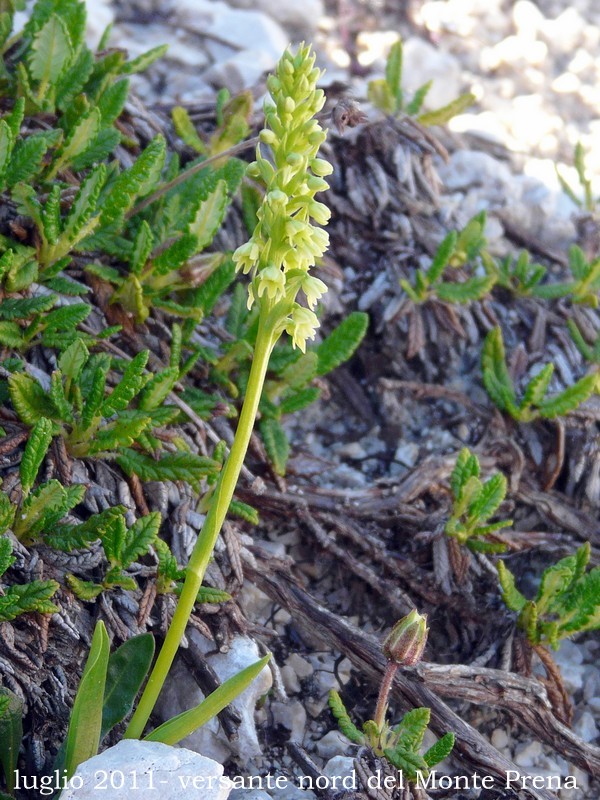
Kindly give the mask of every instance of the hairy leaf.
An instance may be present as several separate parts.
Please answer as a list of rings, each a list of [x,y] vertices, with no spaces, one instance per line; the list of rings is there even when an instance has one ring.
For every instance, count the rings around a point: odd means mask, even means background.
[[[52,423],[47,419],[42,417],[36,423],[32,429],[24,451],[20,467],[20,475],[23,494],[25,497],[32,488],[40,466],[45,457],[52,440],[53,428]]]
[[[322,375],[327,374],[350,358],[357,348],[364,337],[368,326],[369,317],[365,312],[353,312],[345,318],[317,348],[318,361],[317,374]]]

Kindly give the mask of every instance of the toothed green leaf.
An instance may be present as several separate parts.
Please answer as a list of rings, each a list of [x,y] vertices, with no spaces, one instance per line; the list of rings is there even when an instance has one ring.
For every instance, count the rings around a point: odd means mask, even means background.
[[[316,349],[318,360],[317,374],[321,376],[327,374],[351,357],[360,344],[367,330],[369,318],[365,312],[353,312],[344,319]]]
[[[20,467],[20,475],[23,494],[25,496],[29,493],[35,481],[40,466],[45,457],[52,440],[53,428],[51,421],[45,418],[40,418],[32,429],[23,454]]]
[[[265,418],[260,421],[259,426],[262,438],[268,455],[277,474],[281,475],[285,475],[286,466],[290,450],[290,445],[284,430],[276,419],[267,419]]]

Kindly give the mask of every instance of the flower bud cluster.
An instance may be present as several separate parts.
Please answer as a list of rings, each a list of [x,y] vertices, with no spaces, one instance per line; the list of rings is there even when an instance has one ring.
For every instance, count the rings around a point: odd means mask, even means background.
[[[332,167],[328,162],[317,157],[318,150],[327,135],[314,117],[323,107],[325,100],[323,91],[315,88],[321,71],[314,67],[315,57],[308,47],[301,45],[294,56],[289,50],[285,52],[267,83],[271,98],[265,102],[266,128],[261,132],[255,160],[248,168],[248,175],[265,185],[265,196],[257,213],[258,223],[249,242],[237,249],[233,256],[237,269],[251,276],[248,305],[258,302],[269,310],[277,310],[275,326],[290,333],[294,345],[305,351],[306,339],[312,339],[319,324],[313,309],[327,288],[323,282],[309,274],[309,270],[328,248],[328,233],[312,224],[326,225],[330,217],[329,208],[315,199],[316,194],[329,188],[324,177],[332,173]],[[297,304],[296,297],[300,290],[305,294],[309,309]],[[271,160],[264,155],[260,145],[268,145],[272,155]]]

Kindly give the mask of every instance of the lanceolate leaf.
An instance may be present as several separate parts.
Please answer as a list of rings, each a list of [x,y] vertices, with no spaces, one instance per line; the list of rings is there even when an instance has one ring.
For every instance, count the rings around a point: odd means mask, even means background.
[[[453,748],[455,741],[455,737],[453,733],[446,733],[443,737],[436,742],[433,746],[426,751],[423,757],[428,766],[432,767],[444,760],[449,756]]]
[[[239,672],[227,680],[201,703],[197,706],[172,718],[158,727],[145,737],[145,741],[158,741],[170,745],[174,745],[216,716],[224,708],[243,692],[265,667],[270,658],[270,653],[257,662]]]
[[[493,515],[496,511],[506,495],[507,483],[505,476],[500,473],[494,475],[482,486],[480,495],[470,507],[469,512],[472,516],[483,522]]]
[[[140,479],[147,481],[152,480],[160,481],[165,480],[185,480],[193,486],[197,485],[202,478],[215,473],[220,469],[220,464],[212,459],[190,453],[164,454],[159,461],[134,450],[129,449],[117,458],[117,462],[127,474],[136,473]]]
[[[120,554],[120,566],[125,568],[135,561],[140,556],[148,552],[150,546],[158,534],[159,529],[162,522],[161,514],[157,511],[137,519],[126,534]]]
[[[265,418],[260,421],[260,430],[265,446],[268,455],[277,474],[284,475],[289,454],[290,446],[285,432],[277,420]]]
[[[123,643],[109,658],[103,705],[102,724],[100,736],[100,740],[116,725],[124,719],[131,710],[138,692],[145,678],[153,659],[154,651],[154,639],[151,634],[147,633],[132,638]]]
[[[23,456],[20,467],[20,474],[23,493],[26,497],[33,485],[40,466],[46,454],[52,440],[52,423],[47,418],[40,418],[31,431]]]
[[[15,774],[17,770],[18,758],[23,732],[23,701],[8,688],[0,687],[0,734],[0,760],[4,773],[7,791],[12,795],[15,785]]]
[[[3,595],[0,595],[0,621],[11,621],[21,614],[30,612],[47,613],[56,613],[59,609],[50,600],[60,586],[55,580],[43,581],[35,580],[23,585],[13,585],[6,588]]]
[[[573,386],[569,387],[559,394],[545,401],[540,407],[540,416],[548,418],[554,418],[565,414],[573,410],[588,399],[594,392],[598,391],[599,379],[597,373],[590,373],[579,380]]]
[[[72,710],[67,738],[65,766],[67,777],[71,777],[82,762],[97,754],[102,726],[103,702],[110,647],[107,633],[103,622],[99,621],[96,626],[89,654]]]

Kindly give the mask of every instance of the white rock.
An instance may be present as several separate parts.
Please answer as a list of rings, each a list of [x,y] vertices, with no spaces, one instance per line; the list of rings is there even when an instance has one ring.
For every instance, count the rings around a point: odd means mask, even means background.
[[[270,72],[275,65],[277,59],[273,58],[271,54],[266,52],[262,50],[245,50],[224,61],[214,64],[203,76],[207,82],[219,88],[226,87],[234,94],[256,85],[266,73]]]
[[[298,676],[293,667],[286,663],[281,669],[281,675],[285,689],[288,694],[296,694],[300,692],[301,688],[298,678]]]
[[[337,755],[330,759],[323,768],[323,772],[327,777],[332,778],[339,777],[343,779],[350,777],[354,777],[354,760],[352,757]],[[342,784],[342,788],[348,789],[357,788],[346,784]]]
[[[324,7],[323,0],[304,0],[300,3],[286,2],[279,0],[229,0],[230,5],[239,9],[251,9],[263,12],[292,34],[299,40],[304,39],[312,39],[320,19],[324,13]]]
[[[491,744],[496,748],[500,750],[508,746],[509,738],[507,734],[505,729],[500,728],[496,728],[493,732],[491,736]]]
[[[568,639],[564,639],[561,643],[558,651],[553,654],[554,659],[559,666],[567,669],[573,665],[582,665],[584,658],[584,652],[582,647]]]
[[[586,742],[593,742],[598,736],[598,729],[593,715],[588,711],[584,711],[579,718],[574,724],[573,728],[575,733],[579,736]]]
[[[110,5],[102,2],[96,2],[87,6],[86,42],[91,49],[95,50],[99,42],[107,27],[114,22],[114,10]]]
[[[312,675],[314,671],[314,669],[311,663],[298,654],[294,653],[287,658],[286,664],[290,666],[293,669],[300,680],[306,679]]]
[[[323,758],[331,758],[337,755],[345,755],[350,745],[348,740],[339,730],[331,730],[316,743],[316,752]]]
[[[398,462],[406,467],[413,467],[416,463],[419,455],[420,447],[415,443],[404,443],[406,444],[401,444],[396,448],[394,459]]]
[[[458,150],[451,157],[448,163],[440,166],[439,175],[447,190],[454,191],[467,188],[474,185],[482,185],[487,188],[488,192],[494,192],[504,187],[511,182],[512,176],[508,167],[484,152],[464,150]]]
[[[265,791],[261,789],[234,789],[230,795],[229,800],[271,800],[270,795]]]
[[[254,720],[254,712],[258,700],[269,691],[272,685],[271,671],[267,666],[244,692],[231,704],[241,717],[238,740],[230,743],[221,731],[216,717],[181,742],[191,750],[202,753],[223,762],[233,753],[245,761],[261,753]],[[249,637],[239,636],[233,639],[229,651],[225,653],[213,653],[214,645],[193,628],[188,634],[191,651],[196,652],[198,658],[205,657],[222,682],[231,677],[260,658],[257,646]],[[188,671],[181,664],[177,664],[159,699],[157,710],[162,719],[167,719],[200,703],[204,696]]]
[[[290,741],[300,742],[303,740],[306,727],[307,715],[303,704],[297,701],[291,702],[275,702],[271,703],[271,710],[273,714],[274,722],[290,731]]]
[[[432,79],[433,83],[425,101],[425,107],[431,109],[443,106],[454,100],[461,92],[461,69],[457,60],[451,55],[415,36],[404,41],[403,54],[403,67],[404,85],[409,95],[413,93],[422,85]]]
[[[542,748],[539,741],[533,741],[518,745],[515,752],[514,760],[517,765],[523,767],[531,767],[536,764],[542,753]]]
[[[135,740],[123,740],[115,746],[81,764],[70,782],[72,787],[64,790],[61,795],[62,800],[97,800],[100,795],[106,800],[129,800],[139,794],[149,800],[227,800],[232,784],[223,774],[223,765],[184,748],[171,747],[161,743]],[[104,785],[100,785],[105,775]]]

